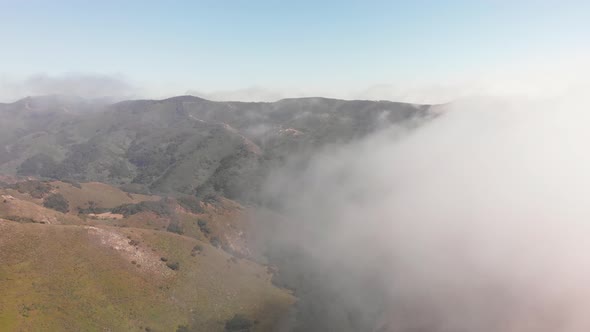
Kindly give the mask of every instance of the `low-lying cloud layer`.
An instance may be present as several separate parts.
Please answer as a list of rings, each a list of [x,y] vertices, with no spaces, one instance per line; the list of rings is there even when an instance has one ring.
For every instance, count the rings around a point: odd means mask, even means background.
[[[295,323],[286,330],[399,331],[455,332],[460,331],[496,332],[589,332],[590,281],[590,155],[587,151],[590,134],[588,127],[590,116],[585,105],[574,101],[552,100],[531,101],[500,99],[473,99],[450,105],[441,116],[401,139],[386,130],[353,144],[331,148],[318,155],[305,167],[287,167],[270,179],[266,189],[268,199],[283,206],[288,219],[275,235],[271,253],[278,261],[282,258],[294,270],[285,272],[301,298]]]
[[[585,92],[590,74],[590,66],[587,60],[589,52],[581,50],[578,55],[546,57],[537,60],[528,58],[522,61],[514,61],[507,65],[498,65],[462,72],[454,73],[450,76],[438,77],[433,73],[426,77],[393,77],[381,83],[366,82],[357,86],[344,86],[338,81],[329,86],[314,85],[313,78],[301,85],[294,84],[286,85],[270,83],[249,87],[233,89],[225,88],[215,89],[205,85],[196,89],[192,88],[187,77],[180,77],[172,84],[161,83],[156,76],[152,81],[143,81],[140,86],[120,75],[71,73],[59,75],[38,74],[26,78],[16,79],[0,75],[0,102],[9,102],[31,95],[41,95],[56,94],[89,98],[109,98],[114,100],[146,98],[151,99],[162,99],[178,95],[189,94],[212,100],[221,101],[271,102],[286,98],[311,97],[322,97],[344,99],[386,100],[424,104],[440,104],[475,96],[493,96],[501,98],[511,97],[517,95],[532,98],[560,97],[575,95],[579,98],[587,99]]]
[[[232,90],[220,90],[207,93],[200,90],[189,90],[187,93],[218,101],[265,101],[270,102],[285,98],[308,97],[323,97],[343,99],[387,100],[403,102],[426,104],[441,104],[476,96],[491,96],[499,98],[511,98],[515,96],[525,96],[529,98],[540,98],[572,96],[586,99],[585,92],[590,74],[590,66],[587,61],[588,51],[580,51],[579,55],[557,56],[546,56],[541,59],[527,58],[521,61],[513,61],[508,65],[492,65],[474,70],[454,73],[450,76],[438,77],[433,73],[430,77],[391,78],[383,83],[352,87],[341,87],[337,81],[332,86],[326,87],[309,85],[296,87],[262,86]]]
[[[130,83],[122,77],[118,76],[87,74],[68,74],[56,76],[44,74],[38,74],[22,79],[11,79],[0,76],[0,101],[7,102],[14,101],[27,96],[52,95],[61,95],[81,97],[90,99],[101,98],[116,100],[135,98],[142,93],[140,89]]]

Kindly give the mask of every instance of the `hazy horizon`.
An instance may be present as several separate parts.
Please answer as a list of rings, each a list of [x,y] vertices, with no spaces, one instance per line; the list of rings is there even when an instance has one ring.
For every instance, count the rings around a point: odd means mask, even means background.
[[[291,97],[319,96],[346,99],[392,100],[419,103],[441,103],[472,95],[506,96],[516,94],[530,96],[563,95],[579,84],[580,73],[590,73],[585,60],[589,53],[586,45],[590,25],[584,17],[589,8],[587,3],[576,1],[565,4],[538,3],[527,1],[516,4],[505,1],[490,3],[459,1],[440,3],[431,1],[418,4],[385,1],[333,3],[329,1],[319,4],[307,1],[286,4],[272,1],[222,3],[206,1],[191,2],[180,1],[173,4],[108,1],[83,5],[68,1],[47,2],[32,1],[24,3],[6,2],[0,17],[0,28],[8,33],[0,35],[3,51],[0,55],[0,102],[10,102],[29,95],[70,94],[86,97],[144,98],[157,99],[186,94],[195,95],[214,100],[271,101]]]

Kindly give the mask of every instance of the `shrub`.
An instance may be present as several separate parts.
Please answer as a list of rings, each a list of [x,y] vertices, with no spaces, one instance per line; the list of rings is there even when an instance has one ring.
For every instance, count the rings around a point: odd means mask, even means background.
[[[203,248],[200,244],[196,244],[191,251],[191,256],[195,256],[202,252]]]
[[[167,226],[166,230],[169,232],[175,233],[180,235],[184,234],[181,226],[176,222],[172,222]]]
[[[121,214],[126,217],[142,212],[153,212],[159,216],[171,216],[172,212],[169,206],[169,203],[167,199],[163,199],[159,201],[143,201],[139,203],[135,204],[124,204],[112,209],[112,213]]]
[[[109,172],[109,176],[111,179],[118,178],[128,178],[132,176],[132,173],[124,161],[120,160],[119,160],[111,165]]]
[[[17,175],[39,175],[45,177],[55,178],[55,176],[58,172],[58,163],[51,157],[46,154],[39,153],[30,157],[21,163],[17,170]]]
[[[167,261],[166,266],[169,268],[176,271],[177,270],[178,270],[180,266],[179,262],[168,262]]]
[[[26,180],[28,181],[18,182],[11,187],[21,193],[26,193],[30,194],[34,198],[42,198],[51,191],[52,187],[49,183],[36,180]]]
[[[36,223],[37,221],[31,218],[20,216],[11,216],[13,215],[4,217],[5,219],[17,222],[24,223]]]
[[[67,213],[69,209],[69,205],[67,200],[62,195],[58,193],[55,193],[50,195],[45,198],[43,203],[44,207],[52,209],[63,213]]]
[[[203,197],[203,201],[207,203],[214,204],[218,203],[220,199],[218,195],[213,193],[209,194],[207,194]]]
[[[135,183],[131,183],[129,184],[125,184],[120,187],[120,189],[128,193],[138,194],[142,194],[147,195],[151,194],[150,190],[144,185]]]
[[[210,230],[207,225],[207,221],[203,220],[204,219],[199,219],[197,223],[199,227],[199,228],[203,234],[208,235],[210,234]]]
[[[77,181],[70,179],[62,179],[61,181],[69,184],[76,188],[81,189],[83,189],[82,188],[81,184]]]
[[[234,317],[229,320],[226,321],[225,326],[226,331],[249,331],[252,326],[254,325],[253,322],[242,315],[238,314],[235,314]]]
[[[187,210],[193,213],[198,214],[203,213],[203,210],[200,204],[200,200],[193,196],[182,196],[177,199],[178,204]]]
[[[90,213],[94,214],[98,214],[103,213],[109,211],[109,209],[100,207],[93,201],[88,201],[87,205],[89,206],[87,208],[83,208],[79,207],[78,209],[78,213],[81,214],[90,214]]]
[[[213,237],[210,241],[212,245],[216,247],[217,248],[219,248],[221,246],[221,242],[218,237]]]

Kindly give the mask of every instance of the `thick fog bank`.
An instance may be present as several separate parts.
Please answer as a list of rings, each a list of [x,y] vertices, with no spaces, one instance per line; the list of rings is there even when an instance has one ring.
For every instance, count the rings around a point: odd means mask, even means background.
[[[401,138],[398,131],[383,130],[356,143],[326,149],[304,166],[285,167],[270,178],[265,191],[268,200],[279,204],[287,217],[273,232],[268,254],[282,271],[278,280],[295,289],[300,300],[293,319],[285,324],[284,330],[382,331],[575,332],[590,331],[590,179],[590,116],[586,105],[560,100],[529,101],[477,99],[445,106],[443,115]]]

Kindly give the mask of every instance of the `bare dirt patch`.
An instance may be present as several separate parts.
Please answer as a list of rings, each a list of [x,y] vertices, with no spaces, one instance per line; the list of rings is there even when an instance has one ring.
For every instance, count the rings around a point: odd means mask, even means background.
[[[91,226],[84,227],[88,230],[89,235],[97,239],[101,245],[108,247],[116,251],[125,259],[136,266],[139,271],[153,274],[164,277],[170,277],[175,273],[166,267],[165,263],[160,260],[160,256],[150,250],[142,247],[139,241],[131,239],[121,234],[114,230],[105,229]]]
[[[101,213],[97,214],[91,213],[88,214],[88,217],[100,220],[115,220],[122,219],[125,217],[121,214],[117,214],[109,212],[104,212],[106,213]]]

